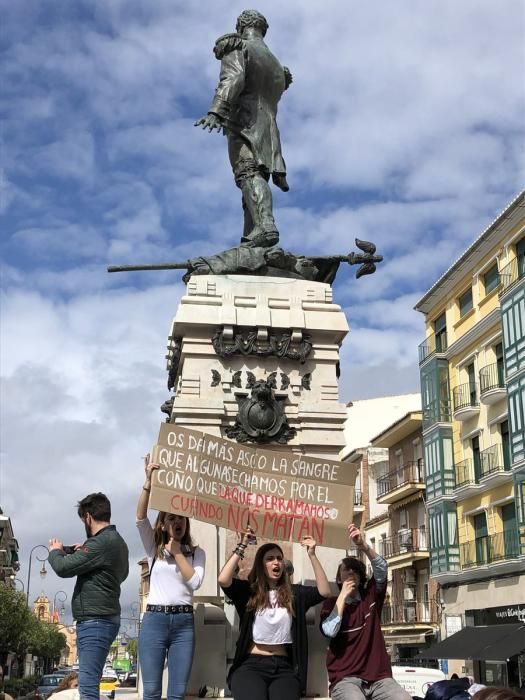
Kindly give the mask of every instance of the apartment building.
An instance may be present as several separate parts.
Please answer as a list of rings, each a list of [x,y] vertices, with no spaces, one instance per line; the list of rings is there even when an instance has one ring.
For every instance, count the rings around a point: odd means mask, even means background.
[[[3,513],[0,507],[0,582],[10,587],[15,588],[15,578],[20,568],[18,552],[19,548],[18,543],[14,535],[11,519]]]
[[[428,615],[417,609],[418,604],[430,596],[422,581],[411,580],[411,572],[406,575],[407,582],[403,584],[405,576],[399,573],[394,573],[395,565],[404,560],[404,547],[399,562],[396,557],[390,562],[390,555],[394,553],[392,524],[389,500],[384,500],[385,476],[390,470],[389,446],[377,443],[375,437],[381,430],[381,436],[389,432],[389,426],[395,425],[405,417],[413,414],[421,416],[421,398],[419,393],[360,400],[348,404],[348,417],[345,427],[345,446],[340,458],[357,466],[356,486],[354,508],[354,522],[362,531],[366,539],[375,549],[389,560],[389,582],[383,612],[383,627],[388,652],[393,662],[402,662],[413,657],[426,643],[426,633],[430,630],[429,626],[416,623],[417,618],[426,620]],[[371,568],[367,559],[349,544],[348,554],[361,558],[367,565],[367,571],[371,576]],[[412,597],[408,603],[404,603],[402,598],[405,594]],[[423,586],[421,595],[417,595],[417,585]],[[394,517],[394,527],[398,527],[397,513]],[[427,639],[433,641],[431,635]]]
[[[354,522],[364,533],[366,538],[374,544],[390,535],[387,505],[378,502],[378,478],[383,474],[388,461],[388,450],[371,446],[370,441],[372,437],[410,410],[418,410],[421,406],[420,393],[412,393],[359,400],[347,403],[347,420],[345,424],[345,447],[341,450],[340,459],[355,464],[357,469],[354,497]],[[350,544],[348,552],[356,554]]]
[[[416,309],[425,315],[426,337],[419,347],[425,480],[430,546],[430,575],[439,584],[444,610],[441,631],[443,638],[464,626],[479,626],[477,637],[486,633],[486,619],[508,622],[514,618],[497,613],[503,609],[518,610],[525,601],[525,298],[525,192],[522,192],[475,241],[418,302]],[[518,677],[519,658],[508,663],[500,657],[469,659],[464,647],[455,652],[457,660],[449,669],[463,672],[473,669],[478,680],[510,682]]]
[[[425,495],[422,426],[422,411],[410,411],[371,440],[372,448],[387,450],[388,461],[384,470],[377,480],[377,503],[388,508],[390,535],[376,543],[377,551],[387,560],[391,577],[389,592],[382,613],[383,633],[393,661],[403,663],[413,659],[421,651],[437,640],[439,629],[440,602],[437,596],[437,583],[430,579],[429,553],[424,495]]]

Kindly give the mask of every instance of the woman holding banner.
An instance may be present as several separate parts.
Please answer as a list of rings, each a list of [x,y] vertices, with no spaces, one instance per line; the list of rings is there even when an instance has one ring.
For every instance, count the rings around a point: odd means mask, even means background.
[[[149,454],[144,457],[145,479],[137,505],[137,526],[148,560],[150,575],[150,585],[146,611],[142,619],[139,637],[139,657],[142,674],[144,700],[160,700],[162,689],[162,675],[167,655],[168,679],[167,696],[169,700],[183,700],[193,660],[194,645],[193,592],[199,588],[203,581],[205,569],[205,551],[193,544],[190,532],[190,522],[187,517],[159,511],[153,527],[147,516],[152,473],[159,465],[151,463]]]
[[[307,610],[332,594],[325,572],[315,554],[316,542],[309,536],[303,538],[301,544],[306,548],[315,574],[316,586],[292,585],[285,566],[285,561],[281,547],[273,543],[265,544],[257,550],[253,566],[246,581],[234,578],[234,573],[254,535],[249,526],[220,573],[218,581],[226,596],[234,603],[240,619],[239,635],[234,660],[228,675],[228,682],[235,700],[298,700],[306,689],[308,655],[306,617]]]

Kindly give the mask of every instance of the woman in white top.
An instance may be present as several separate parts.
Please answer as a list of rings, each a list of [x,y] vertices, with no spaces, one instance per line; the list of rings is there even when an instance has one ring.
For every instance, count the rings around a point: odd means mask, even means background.
[[[246,581],[234,578],[235,569],[242,558],[253,534],[249,527],[219,574],[219,583],[225,594],[234,603],[240,619],[239,632],[235,656],[228,675],[228,682],[235,700],[298,700],[306,691],[308,652],[306,613],[309,608],[319,603],[331,593],[326,575],[316,555],[316,542],[310,537],[303,537],[301,544],[306,548],[315,576],[316,586],[305,586],[291,583],[281,547],[275,543],[269,543],[261,546],[256,553],[253,566]]]
[[[144,700],[160,700],[162,689],[162,675],[167,655],[168,679],[167,700],[183,700],[193,660],[194,644],[193,593],[203,582],[205,567],[205,551],[192,543],[189,518],[183,516],[159,511],[153,528],[147,516],[152,471],[160,465],[150,463],[149,454],[144,458],[146,479],[137,504],[137,526],[148,559],[150,574],[150,586],[146,611],[142,619],[139,637],[139,658],[142,674]]]

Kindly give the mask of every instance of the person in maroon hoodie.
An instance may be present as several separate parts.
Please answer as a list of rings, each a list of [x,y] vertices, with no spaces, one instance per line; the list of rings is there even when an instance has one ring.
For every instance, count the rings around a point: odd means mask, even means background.
[[[365,565],[357,558],[345,557],[337,569],[336,582],[340,590],[339,596],[326,599],[321,610],[321,631],[330,641],[327,657],[327,667],[330,684],[330,694],[333,700],[411,700],[410,696],[392,677],[392,670],[381,627],[381,612],[387,588],[387,563],[365,541],[358,528],[352,523],[348,529],[349,537],[357,548],[365,553],[371,564],[373,575],[367,582]]]

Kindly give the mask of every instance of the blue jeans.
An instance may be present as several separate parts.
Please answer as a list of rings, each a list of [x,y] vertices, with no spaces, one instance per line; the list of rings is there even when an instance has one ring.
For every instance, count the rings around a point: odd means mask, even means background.
[[[331,696],[332,700],[411,700],[411,696],[392,678],[386,678],[378,681],[370,682],[363,681],[356,677],[345,677],[332,688]]]
[[[78,622],[76,626],[77,638],[77,647],[79,663],[79,675],[78,680],[80,697],[84,700],[99,700],[100,694],[100,681],[110,648],[118,632],[120,625],[120,615],[111,617],[95,618]]]
[[[167,655],[168,677],[167,700],[184,700],[186,688],[192,665],[195,644],[194,633],[194,621],[192,613],[172,614],[154,611],[149,611],[144,613],[141,624],[138,648],[143,686],[143,700],[160,700],[162,689],[162,677],[165,661]]]

